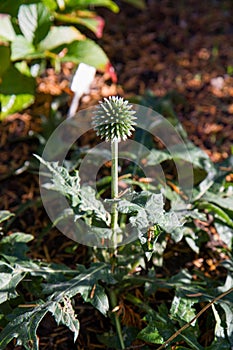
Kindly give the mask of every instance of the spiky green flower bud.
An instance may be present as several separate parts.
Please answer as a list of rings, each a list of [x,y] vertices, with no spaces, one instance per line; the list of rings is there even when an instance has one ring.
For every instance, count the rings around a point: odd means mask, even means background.
[[[136,117],[134,115],[136,112],[132,110],[133,105],[129,104],[127,100],[117,96],[111,96],[108,98],[104,98],[104,102],[101,101],[96,110],[95,115],[93,118],[93,124],[94,128],[99,136],[106,141],[118,141],[125,140],[131,135],[134,130],[135,121]]]

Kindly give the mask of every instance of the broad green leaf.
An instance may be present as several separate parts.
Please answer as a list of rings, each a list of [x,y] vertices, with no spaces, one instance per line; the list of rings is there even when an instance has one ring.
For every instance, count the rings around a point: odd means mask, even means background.
[[[188,287],[186,288],[189,288],[191,284],[192,279],[192,275],[186,270],[183,270],[177,274],[173,276],[169,279],[169,283],[174,284],[172,285],[179,287],[183,285]]]
[[[17,286],[20,282],[25,277],[26,273],[27,272],[23,271],[18,267],[17,266],[14,268],[5,263],[0,261],[0,304],[10,299],[17,297],[18,293],[16,292],[16,288]]]
[[[100,70],[105,71],[107,65],[109,61],[106,55],[102,49],[93,41],[89,39],[84,40],[80,41],[75,41],[70,44],[67,45],[67,52],[63,59],[61,60],[65,62],[70,61],[75,63],[78,64],[82,62],[94,67]]]
[[[89,6],[93,7],[97,6],[106,7],[110,9],[112,11],[116,13],[119,11],[119,8],[115,2],[111,0],[65,0],[65,2],[66,6],[75,9],[85,9],[89,8]]]
[[[0,37],[1,41],[12,41],[14,40],[16,35],[14,29],[12,25],[10,16],[6,14],[0,14],[0,19],[1,23],[0,30]]]
[[[0,116],[0,120],[4,119],[7,116],[16,112],[21,111],[31,105],[34,101],[34,95],[32,94],[25,94],[20,94],[6,95],[0,94],[0,101],[1,107]]]
[[[47,50],[51,50],[61,45],[68,44],[76,40],[81,40],[85,37],[74,27],[70,26],[60,26],[58,27],[52,27],[49,32],[47,36],[39,43],[38,48],[39,50],[43,51]]]
[[[51,25],[50,14],[46,6],[41,3],[37,3],[39,4],[21,5],[19,9],[18,18],[19,26],[25,38],[31,43],[37,45],[40,41],[44,39],[48,33]]]
[[[79,320],[77,319],[70,299],[66,297],[65,297],[56,303],[54,303],[49,307],[49,311],[51,312],[54,317],[56,322],[58,325],[62,324],[68,327],[74,334],[74,342],[76,341],[78,336],[80,327]]]
[[[11,49],[11,60],[14,61],[22,59],[27,59],[34,55],[35,53],[35,49],[32,43],[29,42],[25,37],[21,35],[17,35],[13,41],[12,40]]]
[[[164,208],[163,210],[164,204],[163,198],[162,194],[156,194],[148,192],[147,203],[146,201],[145,208],[148,218],[148,220],[152,223],[160,223],[156,221],[164,214]]]
[[[129,220],[133,227],[136,227],[139,232],[140,236],[140,239],[142,244],[146,243],[146,239],[143,239],[143,233],[147,232],[148,229],[150,225],[150,223],[148,220],[147,214],[145,210],[141,209],[140,209],[135,216],[131,216]],[[151,224],[152,226],[152,223]]]
[[[35,86],[35,82],[34,78],[27,76],[23,74],[17,69],[11,65],[4,73],[2,77],[2,81],[0,83],[0,96],[1,108],[0,119],[2,119],[8,115],[21,110],[27,107],[34,102],[34,98]]]
[[[11,217],[15,215],[14,214],[7,210],[1,210],[0,213],[0,223],[2,223],[2,222],[7,220]]]
[[[12,65],[8,69],[3,75],[2,77],[2,81],[0,83],[0,94],[9,95],[31,94],[34,95],[35,89],[35,79],[31,77],[29,77],[23,74],[17,69]]]

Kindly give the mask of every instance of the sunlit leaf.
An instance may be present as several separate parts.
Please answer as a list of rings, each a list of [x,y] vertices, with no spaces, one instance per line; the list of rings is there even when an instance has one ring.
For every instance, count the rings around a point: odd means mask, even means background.
[[[154,344],[163,344],[164,340],[164,339],[159,332],[157,326],[152,324],[150,324],[142,330],[140,332],[137,337],[138,338],[144,341]]]
[[[174,319],[181,319],[187,322],[189,322],[194,318],[196,314],[196,310],[192,307],[196,301],[195,299],[187,298],[186,300],[186,298],[175,295],[175,296],[173,299],[170,311],[171,315]]]
[[[11,217],[15,215],[14,214],[7,210],[1,210],[0,213],[0,223],[2,223],[2,222],[7,220]]]
[[[41,3],[36,3],[38,4],[22,5],[20,6],[18,14],[18,18],[19,26],[23,34],[27,41],[36,45],[45,38],[49,31],[51,23],[50,18],[50,14],[46,6]]]
[[[16,35],[14,29],[12,25],[10,16],[6,14],[0,14],[0,19],[1,23],[0,30],[0,37],[1,41],[13,41]]]
[[[67,52],[62,61],[71,61],[77,64],[81,63],[82,62],[101,70],[105,70],[105,68],[109,61],[106,55],[102,49],[93,41],[89,39],[84,40],[80,41],[75,41],[70,44],[67,45]]]
[[[69,298],[64,297],[63,299],[56,303],[54,303],[49,307],[49,311],[51,312],[54,317],[56,322],[58,325],[62,324],[68,327],[74,334],[74,342],[75,342],[78,336],[80,327],[79,321],[76,317],[71,301]]]
[[[57,191],[61,193],[66,197],[70,195],[72,199],[72,204],[75,208],[80,202],[80,193],[79,195],[80,187],[80,180],[79,173],[77,170],[74,175],[70,175],[67,169],[63,167],[58,165],[58,162],[48,162],[44,160],[44,159],[37,155],[33,155],[51,172],[47,175],[51,178],[51,182],[43,185],[44,187],[48,189]]]
[[[74,41],[75,40],[81,40],[85,37],[74,27],[70,26],[68,27],[64,26],[60,26],[58,27],[52,27],[49,32],[47,36],[39,43],[38,48],[38,49],[42,51],[45,50],[51,50],[59,46],[64,44],[68,44]]]
[[[17,297],[18,293],[16,291],[16,287],[25,276],[26,272],[21,270],[21,269],[16,267],[14,268],[3,262],[0,262],[0,304],[10,299]]]
[[[11,95],[6,95],[0,94],[1,111],[0,114],[0,120],[9,115],[22,110],[26,108],[31,105],[34,101],[34,95],[30,94],[25,94],[21,93],[23,94]]]
[[[21,35],[17,35],[13,41],[12,40],[11,51],[11,60],[14,61],[21,59],[27,59],[31,57],[35,52],[35,49],[32,43],[29,42],[25,37]]]

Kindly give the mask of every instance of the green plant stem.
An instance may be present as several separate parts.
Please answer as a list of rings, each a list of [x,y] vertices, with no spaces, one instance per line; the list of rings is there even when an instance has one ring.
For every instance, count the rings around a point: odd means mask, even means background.
[[[115,140],[111,142],[111,146],[112,162],[111,174],[112,176],[112,182],[111,193],[112,199],[114,199],[118,197],[118,142],[119,141]]]
[[[118,197],[118,141],[114,139],[111,143],[112,166],[111,169],[111,198],[113,199],[117,199]],[[117,237],[118,220],[117,203],[113,203],[112,205],[111,212],[111,220],[112,236],[114,245],[113,252],[113,256],[116,255]],[[118,337],[120,343],[121,349],[125,349],[124,341],[123,339],[120,321],[119,317],[117,313],[118,312],[114,312],[115,324]],[[110,299],[112,307],[114,309],[117,305],[117,297],[115,291],[111,289],[110,292]]]
[[[114,316],[115,322],[116,330],[118,337],[121,348],[121,349],[125,349],[124,339],[123,338],[120,321],[119,317],[117,313],[118,312],[114,312]],[[117,298],[115,290],[111,289],[110,289],[109,293],[111,305],[113,309],[117,306]]]
[[[115,200],[118,196],[118,142],[119,141],[115,140],[111,142],[111,152],[112,158],[111,177],[111,198]],[[112,205],[111,212],[111,224],[113,239],[114,244],[114,248],[116,248],[117,240],[116,232],[118,225],[118,220],[117,203],[113,203]]]
[[[61,14],[54,12],[53,15],[56,20],[59,21],[70,24],[83,24],[80,18],[76,16],[73,16],[69,14]]]
[[[141,300],[133,295],[133,294],[128,293],[123,297],[127,300],[136,306],[147,312],[149,314],[154,314],[154,310],[147,304],[145,303]]]

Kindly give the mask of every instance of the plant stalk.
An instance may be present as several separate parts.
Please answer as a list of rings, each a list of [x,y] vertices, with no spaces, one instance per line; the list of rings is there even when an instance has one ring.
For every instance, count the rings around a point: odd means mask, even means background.
[[[113,140],[111,143],[112,164],[111,172],[112,178],[112,182],[111,193],[112,199],[114,199],[118,197],[118,142],[117,140]]]
[[[117,199],[118,195],[118,141],[114,139],[111,143],[112,166],[111,169],[111,198],[113,199]],[[118,220],[117,203],[113,203],[112,205],[111,212],[111,220],[112,236],[114,244],[114,248],[116,248],[117,242],[117,236]]]
[[[111,140],[111,154],[112,158],[111,177],[111,198],[113,199],[117,199],[118,197],[118,142],[117,140],[113,140],[112,142]],[[113,258],[116,254],[117,240],[118,218],[117,204],[115,201],[112,205],[111,210],[111,226],[112,230],[113,248]],[[116,311],[114,314],[116,330],[121,348],[121,349],[125,349],[124,341],[123,339],[121,326],[119,317]],[[117,298],[116,294],[114,290],[110,290],[110,299],[112,307],[114,309],[117,305]]]
[[[121,327],[120,320],[118,315],[117,312],[114,312],[114,316],[116,329],[119,341],[121,348],[121,349],[125,349],[125,346],[123,337]],[[110,289],[109,294],[112,308],[114,309],[117,305],[117,297],[115,291],[112,289]]]

